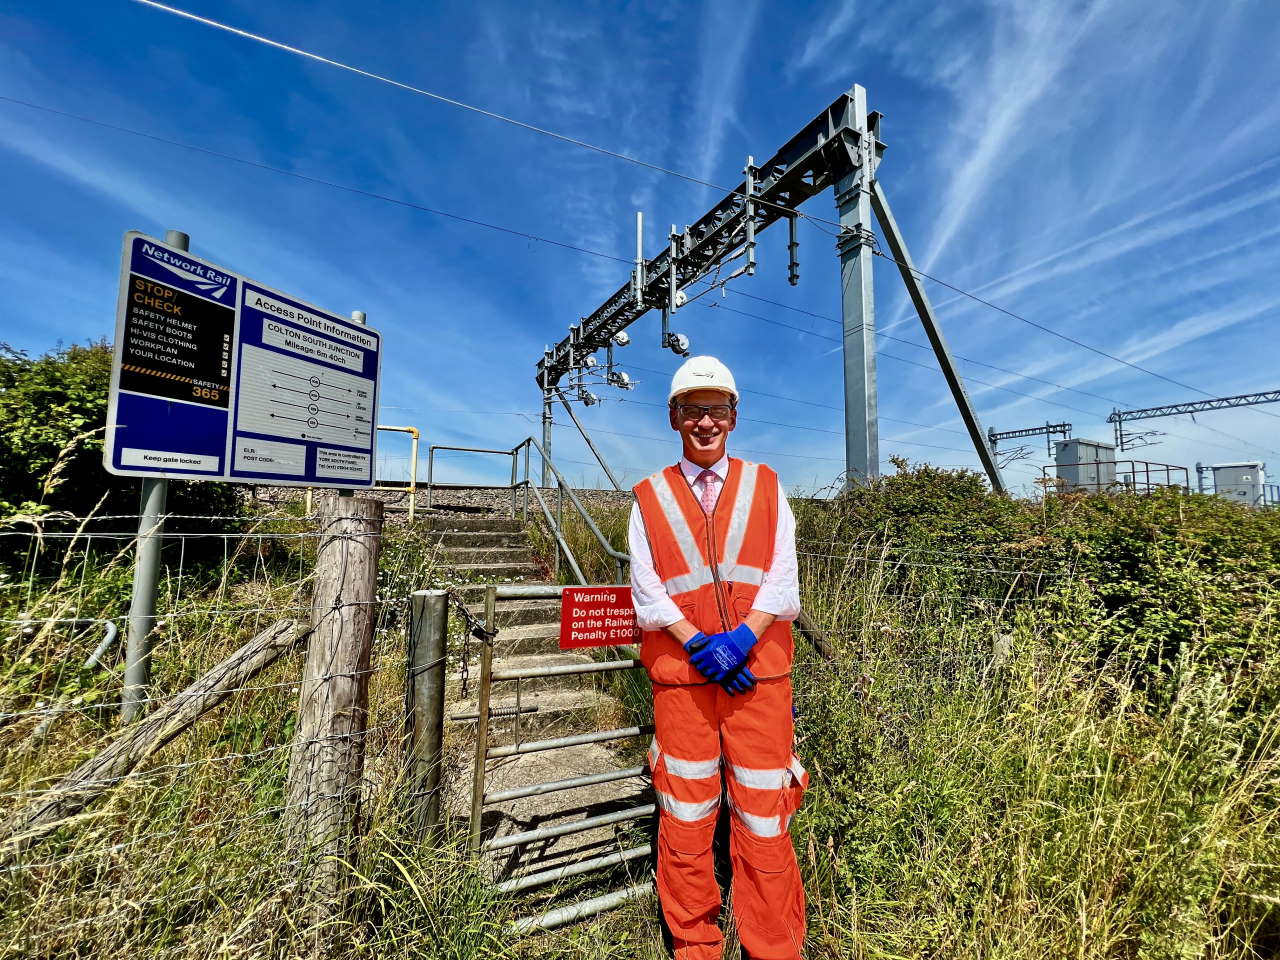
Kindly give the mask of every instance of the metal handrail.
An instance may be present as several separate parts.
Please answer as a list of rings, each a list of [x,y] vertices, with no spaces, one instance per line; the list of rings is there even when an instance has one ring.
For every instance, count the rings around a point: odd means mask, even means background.
[[[587,582],[556,520],[551,513],[547,504],[539,488],[535,486],[526,486],[526,490],[532,489],[541,507],[549,528],[558,545],[558,549],[562,550],[571,568],[579,583],[585,586]]]
[[[410,469],[410,476],[408,488],[408,519],[411,523],[415,520],[417,493],[418,485],[417,480],[419,443],[421,434],[418,428],[411,426],[387,425],[377,425],[375,429],[379,431],[408,433],[411,438]],[[374,489],[388,489],[384,486],[375,485]]]
[[[433,509],[435,484],[434,479],[434,455],[437,450],[511,456],[511,482],[507,485],[478,485],[480,488],[489,489],[500,489],[506,486],[511,490],[511,513],[513,520],[516,514],[517,464],[517,455],[522,445],[518,445],[510,450],[505,450],[436,444],[431,444],[428,451],[427,496],[427,509]],[[477,485],[461,484],[438,484],[442,487],[462,487],[473,488]]]
[[[603,534],[559,469],[536,438],[530,436],[509,450],[433,444],[428,448],[427,493],[426,509],[432,509],[434,505],[434,491],[436,487],[473,487],[478,485],[435,483],[434,478],[434,458],[436,451],[452,451],[507,456],[511,457],[511,478],[510,485],[512,518],[516,516],[517,489],[524,488],[524,517],[528,518],[529,490],[533,491],[557,545],[557,564],[560,550],[564,553],[578,582],[585,586],[587,582],[563,535],[559,521],[552,513],[539,487],[531,481],[531,450],[536,448],[544,464],[555,478],[562,497],[566,495],[574,508],[587,525],[600,547],[614,560],[616,581],[620,583],[623,577],[623,565],[631,563],[629,554],[616,549]],[[524,454],[524,479],[519,479],[519,460],[522,449]],[[486,489],[502,489],[504,484],[480,485]]]
[[[531,435],[514,449],[525,447],[536,449],[556,480],[559,488],[567,495],[571,503],[586,524],[600,546],[615,562],[616,581],[622,582],[623,564],[630,564],[630,557],[627,553],[617,550],[604,535],[538,440]],[[526,489],[534,489],[548,516],[548,522],[552,522],[544,502],[536,486],[532,484],[528,472],[528,458],[526,458],[526,472],[522,483]],[[558,542],[563,542],[558,523],[553,523],[553,530]],[[573,565],[581,583],[586,584],[575,562]]]

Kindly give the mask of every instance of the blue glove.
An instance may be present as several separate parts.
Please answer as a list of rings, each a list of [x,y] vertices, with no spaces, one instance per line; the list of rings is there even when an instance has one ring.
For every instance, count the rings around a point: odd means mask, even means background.
[[[758,638],[744,622],[731,632],[696,636],[686,644],[686,648],[691,654],[691,662],[707,679],[720,684],[744,667],[750,650]]]
[[[690,654],[701,647],[707,639],[707,635],[701,632],[697,632],[694,636],[689,639],[683,646],[685,651]]]
[[[728,676],[721,682],[721,686],[731,695],[746,692],[756,685],[757,681],[750,669],[744,665],[740,670]]]

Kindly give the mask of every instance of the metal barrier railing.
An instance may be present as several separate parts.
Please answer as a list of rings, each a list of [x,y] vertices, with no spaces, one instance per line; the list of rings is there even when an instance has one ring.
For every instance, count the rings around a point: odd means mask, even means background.
[[[1120,460],[1116,461],[1087,461],[1042,466],[1042,482],[1046,488],[1070,492],[1106,493],[1111,492],[1135,492],[1146,493],[1160,488],[1177,487],[1189,492],[1190,488],[1188,467],[1138,460]],[[1084,477],[1070,478],[1049,472],[1073,468],[1078,470],[1092,468],[1096,475],[1091,478]]]
[[[570,503],[587,526],[600,547],[614,562],[616,583],[623,583],[624,565],[631,563],[628,554],[618,550],[609,542],[539,441],[530,436],[515,448],[525,450],[523,486],[526,492],[525,503],[526,520],[528,507],[528,491],[532,490],[536,496],[557,544],[558,551],[555,558],[556,572],[558,576],[559,551],[563,551],[579,584],[586,585],[587,581],[562,534],[564,500],[567,495]],[[531,482],[529,451],[536,450],[556,481],[558,492],[557,514],[554,520],[539,488]]]
[[[646,767],[637,766],[486,792],[488,761],[587,744],[610,742],[653,734],[653,725],[643,725],[536,740],[521,740],[519,729],[519,682],[527,679],[595,674],[641,668],[639,660],[631,659],[494,670],[493,655],[498,599],[561,599],[563,586],[490,584],[485,591],[485,637],[481,652],[480,677],[477,695],[477,724],[467,848],[474,854],[507,849],[652,817],[657,810],[652,803],[507,835],[482,840],[482,816],[485,807],[508,801],[645,776]],[[525,872],[505,880],[498,888],[506,893],[527,890],[571,877],[607,869],[652,855],[651,844],[642,844],[601,856],[545,870]],[[515,921],[512,930],[519,933],[548,929],[609,910],[627,901],[653,892],[652,881],[633,885],[578,903]],[[491,701],[494,682],[512,681],[517,684],[515,743],[496,746],[490,744]]]
[[[522,518],[528,522],[530,494],[535,498],[557,547],[553,561],[555,577],[559,577],[559,568],[562,555],[579,584],[586,585],[587,580],[563,533],[564,511],[566,499],[587,526],[600,547],[614,562],[616,584],[623,582],[624,566],[630,562],[629,555],[616,549],[603,534],[573,489],[539,442],[532,435],[509,450],[431,444],[428,455],[427,492],[427,509],[433,509],[435,502],[434,495],[436,488],[511,490],[511,518],[517,517],[518,491],[523,490]],[[436,451],[451,451],[511,457],[511,479],[509,484],[438,483],[434,479],[434,463]],[[554,513],[548,503],[541,487],[533,482],[531,476],[531,455],[535,449],[556,482],[557,501]],[[523,451],[523,477],[519,467]]]
[[[411,439],[410,466],[410,474],[408,490],[408,520],[412,522],[416,515],[418,459],[420,432],[415,426],[378,425],[375,430],[389,432],[401,432],[410,434]],[[400,489],[378,485],[372,489],[383,490]]]
[[[480,489],[511,489],[511,515],[514,520],[516,515],[517,456],[520,446],[507,450],[433,444],[429,446],[427,482],[428,487],[427,498],[427,508],[432,509],[434,505],[434,493],[437,488]],[[510,484],[436,483],[434,479],[434,460],[437,451],[448,451],[507,456],[511,457],[511,479]]]
[[[414,519],[416,511],[418,456],[420,433],[419,429],[411,426],[377,425],[375,431],[400,432],[409,433],[411,437],[410,474],[408,489],[408,518],[411,523]],[[309,517],[313,512],[314,507],[313,498],[315,488],[306,487],[304,499],[304,511]],[[399,487],[390,487],[378,484],[375,471],[374,478],[375,482],[372,490],[399,490]]]

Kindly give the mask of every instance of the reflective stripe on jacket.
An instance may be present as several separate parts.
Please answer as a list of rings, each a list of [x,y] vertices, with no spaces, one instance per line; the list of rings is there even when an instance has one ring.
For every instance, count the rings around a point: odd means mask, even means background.
[[[777,522],[779,484],[775,472],[767,466],[730,458],[728,474],[711,515],[707,517],[679,467],[674,465],[637,483],[634,490],[658,576],[682,614],[701,631],[708,634],[731,630],[745,620],[772,560]],[[643,632],[641,658],[652,681],[669,684],[705,683],[681,645],[664,629]],[[790,622],[775,622],[754,645],[747,664],[758,679],[789,675],[794,649]]]

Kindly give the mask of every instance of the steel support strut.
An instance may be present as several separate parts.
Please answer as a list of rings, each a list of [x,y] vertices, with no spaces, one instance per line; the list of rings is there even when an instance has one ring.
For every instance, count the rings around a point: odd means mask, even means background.
[[[952,358],[923,285],[916,273],[905,242],[893,216],[881,185],[877,181],[872,184],[872,203],[882,231],[918,314],[977,454],[987,474],[994,492],[1003,494],[1007,491],[995,457]]]
[[[855,84],[842,123],[849,130],[841,135],[844,156],[837,159],[844,171],[835,182],[835,196],[841,227],[837,248],[840,256],[845,402],[846,482],[866,483],[878,476],[879,456],[875,345],[875,316],[872,259],[870,190],[875,168],[875,138],[868,125],[865,88]]]
[[[577,417],[564,393],[557,387],[554,392],[568,414],[610,482],[616,491],[622,491],[618,481],[584,427]],[[549,450],[549,442],[544,436],[544,445]],[[544,486],[548,485],[544,478]]]

